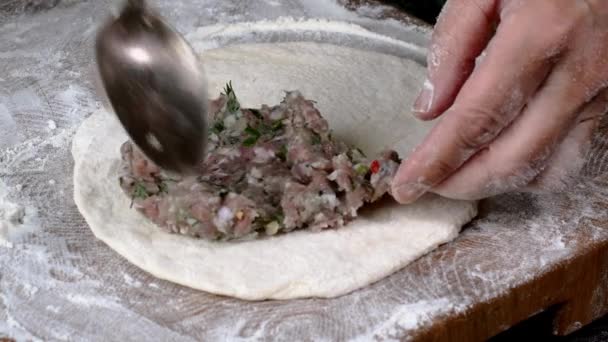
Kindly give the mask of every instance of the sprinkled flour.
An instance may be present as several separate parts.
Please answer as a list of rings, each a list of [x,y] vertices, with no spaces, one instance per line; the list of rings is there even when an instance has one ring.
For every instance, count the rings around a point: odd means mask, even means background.
[[[9,192],[5,184],[0,179],[0,246],[12,248],[15,242],[19,241],[25,234],[30,233],[35,230],[39,223],[36,217],[36,208],[29,206],[25,206],[13,202],[8,199]]]
[[[414,53],[424,53],[425,50],[415,44],[376,33],[368,30],[356,24],[319,19],[315,19],[301,20],[288,17],[284,17],[274,21],[266,21],[237,23],[229,26],[221,24],[203,27],[186,36],[187,39],[192,43],[194,48],[200,51],[218,47],[224,45],[226,40],[238,40],[244,37],[255,35],[271,35],[279,32],[288,34],[303,35],[318,33],[322,30],[323,34],[349,37],[347,36],[353,36],[372,40],[377,44],[386,44],[400,47],[405,51],[410,51]]]

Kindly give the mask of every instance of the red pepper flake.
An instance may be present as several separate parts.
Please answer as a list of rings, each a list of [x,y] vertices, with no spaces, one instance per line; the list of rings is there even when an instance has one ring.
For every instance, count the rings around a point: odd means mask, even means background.
[[[378,160],[374,160],[371,164],[370,167],[371,173],[374,174],[378,173],[380,170],[380,162]]]

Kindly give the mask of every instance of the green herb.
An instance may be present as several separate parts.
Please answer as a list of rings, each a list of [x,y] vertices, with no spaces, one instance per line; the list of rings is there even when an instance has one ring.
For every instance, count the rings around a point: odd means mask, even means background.
[[[248,138],[243,141],[243,146],[247,147],[251,147],[255,145],[257,142],[259,138],[259,136],[253,136]]]
[[[213,125],[211,129],[211,132],[216,134],[218,135],[223,131],[226,129],[222,120],[217,120]]]
[[[149,197],[149,193],[148,193],[146,188],[144,184],[140,182],[137,182],[134,187],[133,192],[132,191],[133,198],[136,198],[145,199]]]
[[[148,193],[144,184],[140,182],[136,182],[131,193],[131,199],[130,208],[132,208],[135,200],[137,198],[141,199],[145,199],[149,197],[149,193]]]
[[[287,157],[287,145],[283,144],[283,146],[282,144],[277,152],[275,152],[275,156],[284,162],[286,161]]]
[[[256,129],[248,125],[245,129],[245,133],[249,134],[251,136],[257,136],[257,137],[261,136],[261,133]]]
[[[277,121],[273,122],[271,129],[274,132],[276,132],[280,130],[284,127],[283,121],[281,120],[275,120]]]
[[[261,135],[265,135],[269,134],[273,138],[283,129],[284,125],[282,121],[283,120],[276,120],[269,124],[263,122],[259,124],[257,128],[261,134]]]
[[[245,133],[249,135],[250,136],[243,141],[243,146],[247,147],[251,147],[255,145],[261,136],[261,133],[256,129],[248,125],[245,129]]]
[[[321,144],[322,141],[321,136],[315,133],[314,132],[311,138],[311,142],[313,145],[317,145]]]
[[[268,134],[270,131],[270,126],[267,125],[263,123],[261,123],[254,129],[257,130],[259,132],[260,136]]]
[[[256,109],[249,109],[255,117],[259,119],[263,119],[263,117],[260,111]]]
[[[225,86],[224,91],[225,96],[226,94],[227,100],[227,111],[231,113],[236,113],[240,108],[240,104],[237,99],[236,95],[232,86],[231,81]]]
[[[361,164],[357,164],[355,167],[355,172],[360,175],[365,175],[369,172],[369,168],[367,165]]]
[[[274,221],[276,221],[281,224],[282,224],[285,218],[283,213],[281,212],[280,212],[274,216]]]
[[[162,182],[158,185],[160,193],[162,193],[167,194],[168,192],[168,185],[164,182],[160,181]]]

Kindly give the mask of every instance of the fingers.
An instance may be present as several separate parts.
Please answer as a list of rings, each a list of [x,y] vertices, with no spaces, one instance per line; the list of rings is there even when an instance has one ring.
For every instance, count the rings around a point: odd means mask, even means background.
[[[445,6],[434,30],[428,58],[428,78],[421,93],[414,104],[413,110],[415,115],[422,119],[432,119],[451,106],[460,88],[468,77],[475,66],[475,60],[485,47],[490,37],[492,23],[497,19],[496,0],[449,0]]]
[[[600,118],[608,112],[608,91],[605,90],[584,108],[582,113],[579,114],[576,125],[568,134],[558,147],[547,163],[547,167],[543,169],[542,173],[527,186],[524,190],[531,192],[552,192],[563,191],[571,184],[577,180],[588,158],[588,153],[591,147],[592,138],[599,124]]]
[[[393,185],[393,194],[400,203],[411,203],[431,188],[442,182],[472,156],[495,139],[515,118],[546,77],[553,64],[552,54],[547,54],[549,44],[538,37],[530,34],[532,27],[513,20],[505,19],[486,50],[487,54],[483,61],[473,72],[460,91],[456,100],[420,146],[400,168]],[[523,23],[535,23],[535,20],[524,20]]]
[[[526,186],[522,187],[522,191],[536,193],[559,192],[566,190],[578,177],[586,161],[585,157],[590,146],[591,137],[597,126],[598,118],[593,119],[578,123],[568,134],[558,147],[549,160],[547,160],[547,165],[537,177]],[[517,189],[506,189],[508,191]]]
[[[580,86],[567,81],[572,76],[563,68],[558,68],[516,121],[482,153],[475,156],[454,175],[432,190],[446,197],[465,199],[478,199],[526,187],[532,182],[533,189],[550,188],[558,190],[566,185],[568,176],[574,174],[582,165],[586,142],[589,140],[599,115],[606,110],[606,99],[603,95],[591,103],[585,104],[585,98],[580,93]]]

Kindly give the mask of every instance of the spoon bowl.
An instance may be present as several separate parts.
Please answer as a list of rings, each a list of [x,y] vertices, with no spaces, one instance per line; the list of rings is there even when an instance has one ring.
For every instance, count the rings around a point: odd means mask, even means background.
[[[96,56],[100,78],[111,106],[134,143],[155,163],[162,168],[183,173],[193,170],[204,158],[208,130],[207,117],[207,84],[203,69],[198,57],[184,38],[141,0],[128,0],[118,17],[110,20],[99,31],[96,42]]]

